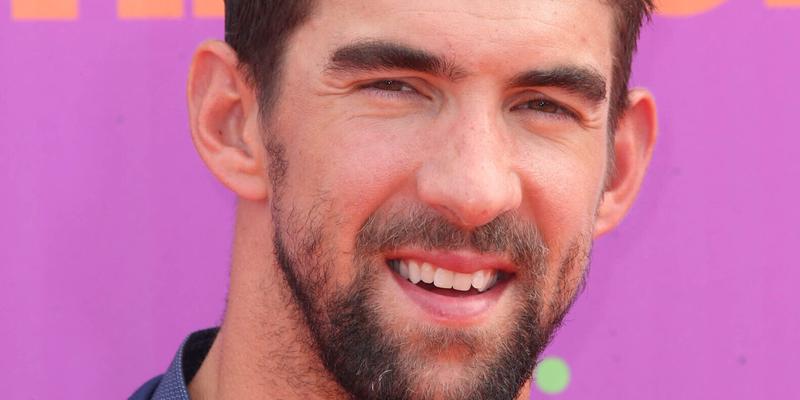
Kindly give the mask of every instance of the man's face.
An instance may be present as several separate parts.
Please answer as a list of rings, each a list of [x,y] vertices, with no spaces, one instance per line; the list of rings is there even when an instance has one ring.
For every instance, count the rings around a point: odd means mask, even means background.
[[[272,207],[277,258],[325,364],[342,386],[361,398],[507,398],[515,395],[530,375],[534,362],[577,292],[586,269],[595,216],[607,171],[607,119],[613,43],[613,9],[597,0],[472,2],[456,1],[320,1],[312,16],[288,41],[276,103],[264,120],[273,190]]]

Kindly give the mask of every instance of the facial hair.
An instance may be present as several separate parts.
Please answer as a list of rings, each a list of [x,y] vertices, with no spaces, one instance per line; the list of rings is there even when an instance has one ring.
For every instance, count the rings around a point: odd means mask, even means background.
[[[331,276],[336,262],[333,239],[338,232],[330,232],[323,213],[325,198],[309,210],[287,209],[281,195],[288,163],[283,157],[283,148],[273,141],[267,145],[273,161],[270,170],[275,194],[272,201],[273,239],[275,258],[310,335],[320,360],[336,382],[354,399],[515,399],[531,375],[538,357],[550,341],[581,287],[591,245],[588,235],[578,235],[562,260],[555,292],[549,299],[544,298],[542,283],[547,270],[546,262],[548,251],[535,225],[513,212],[504,213],[486,225],[470,230],[465,230],[451,223],[440,214],[423,206],[410,204],[390,210],[378,210],[370,216],[357,234],[350,262],[356,275],[345,287],[335,287]],[[487,330],[423,329],[416,336],[422,340],[411,341],[401,332],[388,330],[382,310],[377,278],[387,266],[381,254],[405,246],[411,246],[432,250],[469,250],[477,252],[507,255],[519,269],[512,280],[517,288],[514,304],[518,305],[503,327],[494,326]],[[424,354],[434,354],[456,347],[463,353],[464,378],[453,382],[443,383],[428,379],[435,368]]]

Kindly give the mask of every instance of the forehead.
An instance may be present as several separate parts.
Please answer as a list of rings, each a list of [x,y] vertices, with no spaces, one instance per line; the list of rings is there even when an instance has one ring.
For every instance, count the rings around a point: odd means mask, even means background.
[[[610,77],[613,58],[614,11],[606,2],[597,0],[375,0],[320,0],[308,22],[299,29],[298,36],[305,38],[305,49],[329,53],[337,47],[365,40],[381,40],[399,43],[441,55],[472,73],[513,73],[525,68],[578,64],[591,67]]]

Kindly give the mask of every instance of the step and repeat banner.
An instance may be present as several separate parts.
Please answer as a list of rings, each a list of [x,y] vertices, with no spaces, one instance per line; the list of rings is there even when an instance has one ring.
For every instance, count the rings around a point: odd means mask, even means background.
[[[6,399],[91,399],[124,398],[147,379],[164,371],[186,333],[220,323],[225,299],[235,199],[211,177],[196,155],[188,133],[184,86],[193,47],[203,39],[223,37],[221,0],[2,0],[0,14],[0,386]],[[633,84],[649,87],[658,100],[661,132],[652,167],[636,206],[618,230],[596,242],[588,285],[538,369],[533,398],[614,400],[627,399],[788,399],[797,397],[800,319],[800,267],[795,259],[800,243],[800,0],[663,0],[658,14],[644,31],[634,67]]]

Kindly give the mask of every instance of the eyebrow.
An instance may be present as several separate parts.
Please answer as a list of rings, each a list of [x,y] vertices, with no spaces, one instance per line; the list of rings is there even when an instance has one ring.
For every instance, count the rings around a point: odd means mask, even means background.
[[[336,49],[332,54],[326,68],[326,72],[354,72],[400,70],[411,70],[442,77],[454,81],[466,75],[465,71],[443,57],[398,43],[376,40],[369,40],[352,43]],[[532,70],[518,74],[509,81],[509,87],[556,87],[578,95],[596,105],[604,101],[607,95],[606,80],[603,75],[592,68],[579,66],[558,66],[550,69]]]
[[[416,49],[400,44],[382,41],[365,41],[346,45],[334,51],[327,66],[326,70],[333,72],[368,71],[395,70],[412,70],[446,78],[450,80],[457,80],[464,73],[445,58],[420,49]]]
[[[593,103],[598,104],[604,101],[607,95],[606,84],[606,80],[603,75],[591,68],[575,66],[561,66],[550,69],[526,71],[514,77],[510,82],[510,86],[515,87],[556,87],[581,96]]]

